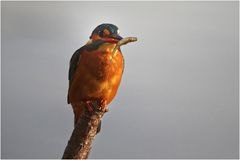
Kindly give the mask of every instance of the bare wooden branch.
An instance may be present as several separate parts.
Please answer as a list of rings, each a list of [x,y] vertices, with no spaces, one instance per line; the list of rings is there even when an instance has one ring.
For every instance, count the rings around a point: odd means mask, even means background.
[[[106,108],[102,108],[95,104],[94,105],[94,111],[90,112],[86,110],[82,115],[80,119],[76,125],[72,133],[70,140],[69,140],[64,152],[62,159],[87,159],[91,149],[91,145],[97,133],[97,129],[102,117],[107,110],[107,106]]]

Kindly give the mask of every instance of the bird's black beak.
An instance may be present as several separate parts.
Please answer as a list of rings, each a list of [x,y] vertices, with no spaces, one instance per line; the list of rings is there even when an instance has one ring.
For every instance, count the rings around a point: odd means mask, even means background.
[[[109,37],[117,40],[122,40],[123,39],[120,35],[116,34],[113,34]]]

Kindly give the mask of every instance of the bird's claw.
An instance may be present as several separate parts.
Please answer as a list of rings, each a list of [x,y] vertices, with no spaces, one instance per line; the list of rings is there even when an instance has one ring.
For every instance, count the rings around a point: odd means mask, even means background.
[[[86,105],[87,109],[89,112],[93,112],[95,110],[100,110],[106,112],[110,111],[109,110],[107,106],[107,101],[103,99],[102,99],[98,101],[86,101]]]
[[[102,98],[99,102],[99,106],[101,109],[102,110],[105,112],[108,112],[109,108],[108,110],[107,103],[107,101],[103,99]]]
[[[94,106],[92,102],[90,101],[86,101],[87,110],[90,112],[93,112],[94,108]]]
[[[107,105],[107,101],[103,99],[102,98],[99,102],[99,106],[102,108],[105,108]]]

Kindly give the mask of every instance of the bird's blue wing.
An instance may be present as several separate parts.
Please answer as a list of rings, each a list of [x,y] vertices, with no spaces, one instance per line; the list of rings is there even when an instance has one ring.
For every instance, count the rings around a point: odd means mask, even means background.
[[[100,40],[95,40],[97,41],[92,42],[94,43],[88,44],[82,47],[75,51],[75,52],[72,56],[70,61],[70,65],[68,78],[71,83],[72,80],[77,67],[80,60],[80,56],[83,51],[85,50],[89,52],[90,52],[97,49],[98,47],[104,43],[106,43],[106,41]]]
[[[74,77],[74,75],[80,60],[80,56],[83,52],[84,51],[90,52],[97,49],[98,47],[104,43],[106,43],[106,41],[101,40],[97,40],[89,44],[85,45],[77,50],[75,52],[72,56],[70,62],[69,72],[68,76],[69,84],[69,88],[70,88],[72,81]],[[69,104],[69,95],[67,100],[68,102]]]
[[[78,65],[80,59],[80,55],[82,51],[82,48],[78,49],[77,51],[75,51],[70,60],[70,64],[68,78],[69,81],[72,81],[74,74]]]
[[[79,47],[79,49],[75,51],[70,60],[70,64],[68,76],[69,84],[69,88],[70,88],[74,75],[80,60],[80,56],[84,49],[82,46],[80,49]],[[67,102],[69,103],[69,95],[67,98]]]

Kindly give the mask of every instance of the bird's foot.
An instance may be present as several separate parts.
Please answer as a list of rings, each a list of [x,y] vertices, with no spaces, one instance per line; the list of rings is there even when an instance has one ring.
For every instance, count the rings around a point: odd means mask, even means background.
[[[99,107],[106,112],[108,112],[109,109],[107,107],[107,100],[101,99],[99,102]]]
[[[85,101],[88,112],[93,112],[95,109],[105,111],[103,112],[108,112],[109,110],[107,106],[107,101],[103,99],[102,99],[98,101],[92,101],[88,100],[90,101]]]
[[[86,105],[87,109],[89,112],[93,112],[94,108],[94,106],[91,101],[86,101]]]

